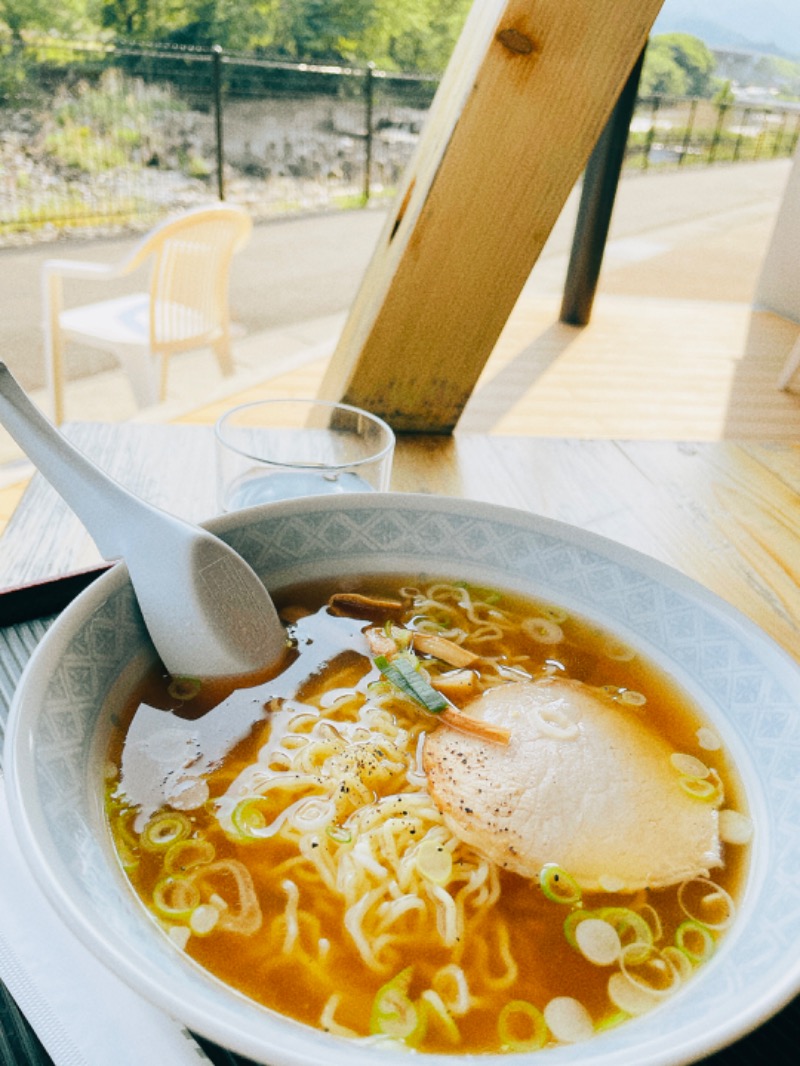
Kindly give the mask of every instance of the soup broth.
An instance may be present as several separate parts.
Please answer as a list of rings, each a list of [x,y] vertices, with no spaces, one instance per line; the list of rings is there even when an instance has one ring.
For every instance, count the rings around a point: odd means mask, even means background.
[[[719,741],[685,693],[637,651],[598,626],[549,604],[449,580],[384,576],[347,582],[357,597],[327,606],[337,588],[318,584],[291,588],[276,598],[293,644],[293,662],[279,678],[232,694],[203,692],[192,682],[151,677],[121,718],[110,749],[107,813],[114,844],[127,877],[145,906],[178,947],[222,980],[263,1005],[303,1022],[354,1039],[399,1043],[422,1051],[463,1053],[526,1050],[577,1040],[657,1006],[711,956],[730,921],[746,865],[749,820],[734,769]],[[534,879],[504,870],[458,836],[429,793],[421,752],[428,732],[453,728],[479,694],[499,685],[566,677],[589,687],[664,738],[676,754],[676,785],[693,790],[694,801],[719,810],[724,865],[681,884],[657,890],[582,892],[567,869],[548,863]],[[421,704],[442,692],[456,719],[448,725]],[[403,666],[422,686],[412,693],[390,665]],[[469,666],[459,666],[450,644],[467,653]],[[445,638],[444,646],[428,645],[418,634]]]

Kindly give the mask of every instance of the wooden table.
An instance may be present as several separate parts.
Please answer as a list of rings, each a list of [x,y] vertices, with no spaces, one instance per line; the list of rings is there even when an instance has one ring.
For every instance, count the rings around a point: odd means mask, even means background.
[[[514,438],[456,433],[452,436],[409,436],[398,439],[392,482],[393,491],[455,495],[529,510],[600,533],[676,567],[740,609],[800,660],[800,446],[780,442],[699,444]],[[117,478],[153,502],[198,522],[216,513],[212,432],[210,427],[84,423],[67,428],[76,443]],[[0,589],[95,565],[100,558],[77,519],[37,475],[0,539]]]
[[[408,437],[399,439],[392,478],[394,491],[456,495],[530,510],[603,534],[672,565],[708,587],[748,615],[796,658],[800,656],[800,447],[783,443],[691,444],[507,438],[456,433],[453,437]],[[117,478],[153,502],[195,521],[216,513],[212,430],[207,426],[77,424],[67,430],[78,445]],[[99,555],[77,520],[37,474],[0,539],[0,589],[98,565]],[[745,1066],[763,1056],[777,1066],[794,1063],[800,1018],[799,999],[763,1027],[705,1061],[707,1066]],[[48,1066],[50,1059],[36,1051],[25,1022],[4,990],[0,987],[0,1030],[16,1029],[17,1066]],[[205,1050],[216,1066],[230,1066],[240,1060],[204,1041]],[[19,675],[21,642],[15,642],[10,671]],[[12,686],[0,669],[0,695]],[[19,596],[0,594],[0,606]],[[23,626],[1,631],[17,633]]]

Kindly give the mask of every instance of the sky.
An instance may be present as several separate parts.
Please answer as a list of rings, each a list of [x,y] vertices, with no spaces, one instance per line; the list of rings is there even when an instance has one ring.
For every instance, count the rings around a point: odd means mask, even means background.
[[[711,45],[752,46],[772,46],[800,59],[800,0],[666,0],[654,28],[655,33],[676,29],[693,32]]]

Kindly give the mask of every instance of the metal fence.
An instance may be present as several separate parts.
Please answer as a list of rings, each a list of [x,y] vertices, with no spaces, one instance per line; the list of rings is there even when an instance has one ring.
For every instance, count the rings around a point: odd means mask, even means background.
[[[800,105],[772,105],[661,96],[640,96],[632,119],[626,153],[626,166],[647,169],[653,166],[699,164],[778,158],[793,155],[800,136]]]
[[[145,227],[168,212],[220,197],[247,206],[255,218],[363,205],[392,195],[413,151],[437,86],[437,78],[364,68],[280,63],[254,56],[199,49],[131,46],[45,39],[0,43],[0,244],[51,238],[66,233],[93,233]],[[800,134],[800,111],[770,107],[714,105],[704,100],[640,99],[631,127],[626,165],[643,169],[665,165],[791,155]]]

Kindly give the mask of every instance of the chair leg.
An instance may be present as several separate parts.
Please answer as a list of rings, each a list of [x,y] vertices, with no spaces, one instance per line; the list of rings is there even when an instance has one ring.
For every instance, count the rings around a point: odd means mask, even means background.
[[[157,404],[159,399],[159,389],[156,357],[152,356],[148,348],[138,348],[120,347],[113,350],[116,357],[129,379],[136,403],[138,407],[147,407]]]
[[[44,356],[47,387],[50,397],[52,416],[55,425],[60,425],[64,419],[64,363],[63,356],[64,350],[63,335],[60,327],[59,316],[61,304],[61,281],[57,276],[45,274],[43,281],[43,295],[44,311],[43,320]]]
[[[789,353],[778,380],[778,388],[782,390],[786,390],[795,374],[800,368],[800,336]]]
[[[234,365],[231,351],[230,336],[229,332],[225,331],[212,345],[212,347],[223,375],[228,376],[232,375],[234,371]]]
[[[65,414],[64,393],[64,362],[63,357],[64,349],[62,336],[59,329],[49,333],[45,341],[45,353],[48,389],[50,398],[53,422],[57,427],[63,423]]]

